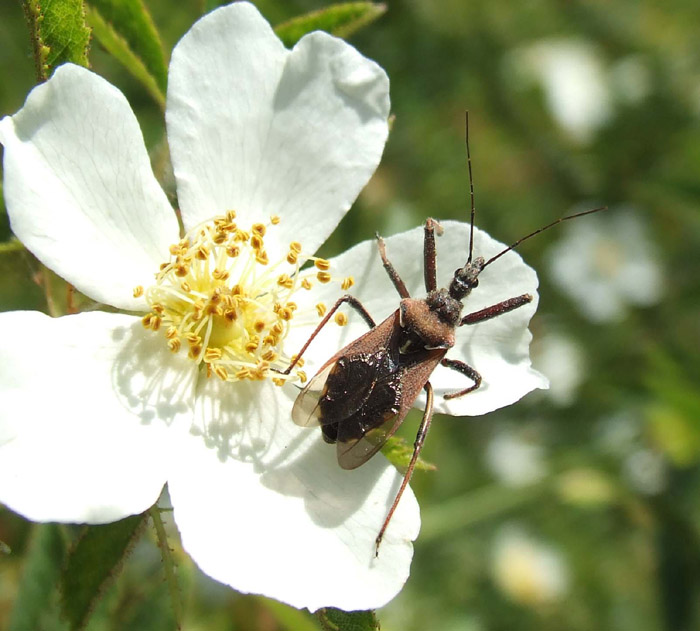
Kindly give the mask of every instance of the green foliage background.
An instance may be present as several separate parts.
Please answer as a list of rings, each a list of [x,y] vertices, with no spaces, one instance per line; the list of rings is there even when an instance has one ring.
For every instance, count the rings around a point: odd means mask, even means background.
[[[577,207],[631,206],[647,226],[664,273],[664,298],[654,307],[633,310],[620,322],[593,325],[552,283],[546,272],[545,252],[562,234],[554,229],[523,245],[521,254],[541,275],[541,303],[532,327],[536,339],[556,330],[580,343],[587,367],[575,400],[563,407],[538,394],[484,418],[436,418],[423,454],[438,470],[417,473],[412,484],[421,502],[424,526],[416,545],[411,577],[403,592],[378,614],[383,629],[443,629],[447,631],[589,629],[680,631],[699,628],[700,546],[700,392],[700,63],[697,45],[700,9],[689,1],[530,0],[525,2],[482,0],[389,0],[384,16],[348,38],[361,52],[379,62],[391,76],[394,123],[381,167],[323,252],[330,256],[378,232],[388,234],[421,224],[427,216],[466,220],[469,202],[464,147],[464,111],[468,108],[479,225],[507,243]],[[570,38],[593,45],[607,69],[629,58],[646,68],[649,90],[642,100],[616,104],[609,119],[586,144],[573,141],[554,123],[540,88],[515,81],[503,68],[525,45],[551,38]],[[237,595],[202,576],[175,546],[187,629],[314,629],[322,622],[266,599]],[[87,629],[171,629],[174,619],[153,535],[145,534],[96,609]],[[51,586],[58,580],[48,559],[61,557],[76,535],[72,528],[37,527],[0,508],[0,538],[12,551],[0,550],[0,628],[24,629],[22,601],[18,596],[30,570]],[[556,551],[568,572],[568,589],[549,601],[509,596],[493,577],[494,542],[504,526],[515,525]],[[37,77],[21,3],[0,2],[0,115],[17,111]],[[111,55],[93,38],[89,58],[92,68],[123,90],[136,111],[156,165],[163,155],[164,125],[158,95],[162,74],[146,87],[114,57],[125,38],[103,36]],[[547,474],[537,483],[516,487],[501,484],[485,464],[485,450],[504,429],[542,448]],[[47,308],[43,292],[31,280],[39,268],[28,254],[2,254],[0,309]],[[201,1],[144,0],[166,53],[205,9]],[[665,473],[656,493],[643,492],[627,475],[630,456],[640,450],[653,454]],[[266,0],[256,3],[273,25],[325,6],[314,0]],[[601,446],[601,428],[622,417],[635,436],[627,446],[612,451]],[[68,629],[58,617],[58,596],[45,593],[39,629]],[[88,5],[104,18],[116,3],[103,0]],[[0,217],[0,234],[10,238],[5,212]],[[409,441],[418,421],[417,415],[405,428]]]

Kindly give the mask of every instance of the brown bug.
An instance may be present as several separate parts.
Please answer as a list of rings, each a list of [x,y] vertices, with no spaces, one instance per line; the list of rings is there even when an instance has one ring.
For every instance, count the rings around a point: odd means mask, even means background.
[[[483,269],[527,239],[563,221],[602,210],[598,208],[563,217],[523,237],[488,260],[473,255],[475,205],[467,126],[467,156],[470,184],[471,213],[469,253],[466,264],[456,271],[448,288],[437,288],[435,234],[442,230],[438,222],[429,218],[424,227],[424,281],[427,294],[425,298],[412,298],[403,281],[387,257],[384,241],[377,235],[379,253],[384,267],[401,299],[397,310],[378,325],[360,302],[349,294],[341,297],[327,313],[284,373],[291,371],[316,336],[342,304],[346,303],[357,311],[370,327],[369,331],[346,346],[328,360],[298,395],[292,410],[292,419],[299,426],[320,425],[324,441],[337,444],[337,459],[342,469],[355,469],[375,455],[400,426],[422,390],[426,390],[426,406],[416,437],[412,456],[400,487],[376,539],[375,554],[402,495],[410,480],[432,419],[434,395],[429,378],[439,363],[464,375],[473,382],[469,387],[444,395],[445,400],[461,397],[480,387],[482,378],[478,371],[464,362],[444,357],[455,342],[456,327],[476,324],[507,313],[532,302],[532,294],[523,294],[462,316],[463,301],[479,283],[478,278]]]

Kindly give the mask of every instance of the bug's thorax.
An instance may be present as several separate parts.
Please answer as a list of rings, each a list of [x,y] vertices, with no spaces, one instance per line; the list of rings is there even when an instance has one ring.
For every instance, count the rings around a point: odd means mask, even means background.
[[[462,305],[459,301],[451,298],[447,290],[441,289],[429,292],[427,299],[416,299],[408,298],[401,300],[399,312],[402,338],[399,350],[403,354],[435,349],[448,349],[455,345],[455,328],[459,321]]]

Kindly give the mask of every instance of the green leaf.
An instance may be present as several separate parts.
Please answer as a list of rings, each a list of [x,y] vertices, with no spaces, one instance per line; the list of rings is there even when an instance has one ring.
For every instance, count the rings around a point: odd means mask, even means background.
[[[60,526],[55,524],[40,524],[34,526],[24,564],[24,569],[7,631],[35,631],[43,627],[42,617],[49,610],[66,552],[66,546]]]
[[[69,62],[88,67],[90,31],[86,25],[82,0],[31,0],[25,0],[23,4],[27,21],[29,25],[38,81],[46,80],[54,68],[64,63]]]
[[[95,36],[102,46],[113,56],[136,78],[143,84],[159,105],[164,106],[167,81],[167,65],[160,37],[151,17],[141,0],[89,0],[87,11],[87,19],[93,30]]]
[[[398,469],[402,471],[406,470],[412,457],[414,449],[413,445],[408,443],[403,437],[395,436],[391,436],[381,450],[383,455]],[[435,464],[426,461],[419,457],[415,466],[415,470],[424,471],[434,471],[438,469]]]
[[[42,310],[46,308],[46,302],[43,292],[33,277],[39,267],[33,257],[18,240],[13,239],[7,242],[0,243],[0,300],[3,310],[26,309]]]
[[[287,631],[318,631],[318,627],[313,618],[306,610],[300,610],[275,600],[259,596],[257,599],[274,618],[280,629]]]
[[[303,35],[316,30],[322,30],[339,37],[346,38],[355,32],[374,21],[386,12],[386,5],[369,2],[350,2],[332,6],[294,18],[275,27],[275,31],[286,46],[291,48]]]
[[[146,523],[146,514],[141,514],[110,524],[86,527],[70,553],[60,583],[62,613],[69,623],[71,629],[83,629],[97,602],[121,568],[124,560],[131,550]]]
[[[316,614],[324,631],[378,631],[380,626],[375,614],[373,611],[364,611],[346,612],[338,609],[328,608],[320,609]]]

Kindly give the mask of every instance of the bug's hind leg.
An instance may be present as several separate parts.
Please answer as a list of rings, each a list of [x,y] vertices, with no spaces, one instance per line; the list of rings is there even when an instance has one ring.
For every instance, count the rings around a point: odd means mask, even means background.
[[[334,305],[327,313],[311,334],[297,355],[287,368],[283,371],[275,371],[285,375],[289,374],[301,358],[313,340],[327,323],[340,306],[345,303],[357,311],[370,328],[374,328],[376,324],[369,313],[359,300],[350,295],[345,295],[336,301]]]
[[[441,361],[442,365],[452,369],[463,374],[474,382],[472,386],[459,391],[443,395],[443,399],[454,399],[465,395],[477,389],[481,386],[482,380],[480,373],[466,363],[456,360],[446,358]]]
[[[426,394],[426,404],[424,414],[414,442],[414,450],[411,459],[404,475],[403,480],[385,520],[375,540],[375,557],[378,556],[380,545],[386,530],[404,492],[410,481],[421,450],[430,426],[433,414],[433,401],[434,399],[432,385],[428,381],[424,387]]]

